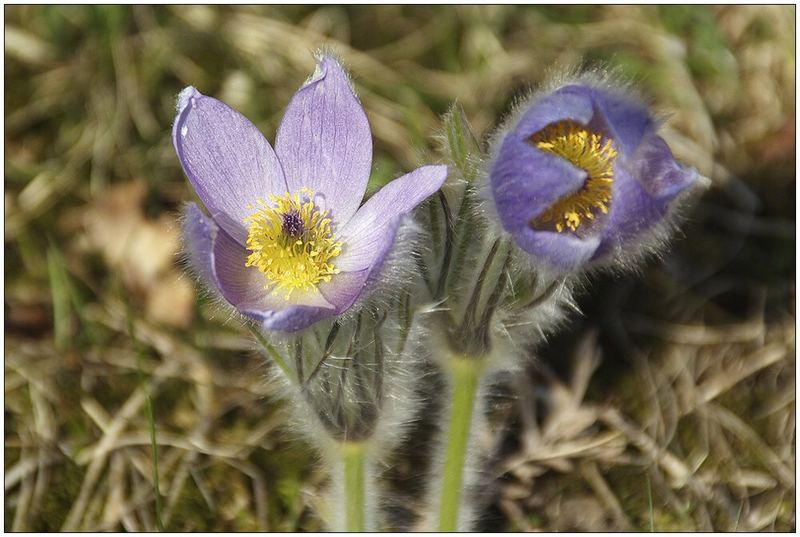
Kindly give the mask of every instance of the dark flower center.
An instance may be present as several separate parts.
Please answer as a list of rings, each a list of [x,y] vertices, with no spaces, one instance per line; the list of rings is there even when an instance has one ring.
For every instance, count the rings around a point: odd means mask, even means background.
[[[285,235],[292,238],[298,238],[302,236],[305,230],[304,224],[301,216],[297,210],[293,210],[282,214],[282,230]]]

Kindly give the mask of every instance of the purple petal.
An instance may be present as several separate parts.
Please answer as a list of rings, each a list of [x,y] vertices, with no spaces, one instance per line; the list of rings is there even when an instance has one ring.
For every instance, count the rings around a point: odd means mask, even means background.
[[[635,98],[610,91],[587,86],[567,85],[536,101],[521,119],[514,130],[518,137],[526,138],[550,124],[561,121],[570,120],[586,125],[599,122],[617,143],[622,154],[632,155],[644,138],[655,131],[656,125],[645,105]]]
[[[621,95],[608,91],[593,90],[592,94],[600,115],[604,120],[606,127],[615,141],[621,154],[629,156],[634,154],[640,144],[656,130],[656,125],[649,112],[643,104],[633,97]]]
[[[248,310],[242,311],[243,314],[256,320],[261,323],[262,327],[267,330],[273,331],[294,332],[305,328],[334,314],[332,310],[319,308],[299,306],[294,306],[284,310]]]
[[[342,229],[339,236],[343,243],[342,254],[333,262],[343,273],[371,269],[371,273],[379,268],[393,243],[401,216],[406,214],[439,189],[447,177],[447,167],[440,165],[422,167],[395,180],[386,185],[368,200]]]
[[[667,203],[656,199],[648,193],[640,182],[634,179],[628,170],[623,167],[618,167],[615,173],[615,181],[613,186],[611,208],[602,231],[601,244],[596,253],[595,258],[605,254],[610,250],[624,247],[627,242],[656,225],[662,222],[667,209]]]
[[[610,213],[602,234],[602,243],[596,255],[603,255],[610,250],[622,248],[629,241],[663,222],[669,211],[671,202],[680,194],[696,183],[698,175],[695,170],[684,167],[675,161],[666,143],[659,136],[651,136],[646,142],[642,143],[632,162],[617,167]]]
[[[283,193],[286,189],[283,171],[279,162],[269,143],[252,123],[239,113],[217,99],[204,96],[191,86],[181,92],[178,103],[179,111],[173,127],[173,143],[183,168],[193,187],[215,221],[232,237],[241,244],[245,243],[247,232],[244,220],[253,211],[247,207],[275,192]]]
[[[698,175],[695,170],[683,166],[675,160],[671,151],[664,140],[658,136],[651,136],[642,144],[629,165],[634,174],[642,183],[647,191],[657,199],[668,201],[687,189],[697,182]]]
[[[547,263],[554,268],[567,271],[577,268],[590,259],[597,249],[600,242],[599,237],[579,237],[571,233],[562,233],[546,231],[535,231],[529,227],[520,230],[514,235],[514,239],[519,247],[541,260]]]
[[[491,172],[491,186],[496,209],[504,228],[512,234],[529,228],[531,222],[558,200],[582,188],[586,179],[586,172],[576,167],[561,157],[539,150],[526,141],[509,135],[504,141],[492,165]]]
[[[584,125],[588,124],[594,115],[594,109],[591,88],[576,86],[565,86],[535,101],[514,127],[510,135],[519,140],[526,140],[531,136],[551,124],[568,120],[574,121]]]
[[[184,248],[188,256],[188,260],[195,273],[207,282],[215,282],[213,263],[213,245],[218,228],[211,218],[206,216],[195,203],[188,203],[185,207],[183,226]]]
[[[372,139],[366,115],[355,95],[346,74],[335,60],[328,56],[320,59],[312,80],[297,91],[287,109],[277,133],[275,144],[277,153],[283,167],[290,193],[305,187],[321,195],[325,201],[322,208],[329,210],[334,220],[342,225],[355,213],[363,197],[369,177],[372,158]]]
[[[321,282],[318,286],[321,293],[328,301],[336,307],[337,313],[341,313],[348,309],[360,296],[365,289],[366,284],[370,271],[366,269],[358,272],[342,272],[332,277],[331,282]]]

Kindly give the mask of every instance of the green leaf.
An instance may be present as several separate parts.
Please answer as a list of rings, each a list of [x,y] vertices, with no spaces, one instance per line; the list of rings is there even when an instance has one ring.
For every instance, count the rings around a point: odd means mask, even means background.
[[[479,144],[476,139],[465,116],[463,108],[456,102],[444,118],[444,122],[448,155],[452,163],[461,177],[468,182],[474,181],[478,174],[480,161],[482,156]]]

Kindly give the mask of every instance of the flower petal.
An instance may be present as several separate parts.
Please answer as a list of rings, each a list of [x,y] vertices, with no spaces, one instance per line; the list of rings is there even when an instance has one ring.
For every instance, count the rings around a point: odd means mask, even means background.
[[[553,123],[570,120],[587,126],[594,114],[594,109],[591,90],[585,87],[570,85],[561,88],[535,101],[515,125],[510,135],[519,140],[526,140],[532,135]]]
[[[341,313],[348,309],[360,296],[365,288],[369,273],[368,268],[357,272],[342,272],[332,277],[331,282],[321,282],[318,286],[321,293],[328,301],[336,307],[337,313]]]
[[[447,167],[442,165],[424,166],[389,183],[370,198],[341,230],[339,237],[343,244],[341,255],[333,262],[343,273],[371,269],[371,272],[379,268],[392,245],[402,215],[406,214],[439,189],[447,177]]]
[[[255,309],[242,311],[243,314],[256,320],[261,323],[262,327],[266,330],[274,331],[293,332],[303,329],[327,317],[333,315],[333,310],[312,307],[298,306],[293,306],[284,310],[261,310]]]
[[[183,231],[184,249],[188,257],[188,261],[195,273],[208,283],[215,283],[215,278],[213,264],[213,246],[218,228],[212,219],[204,214],[195,203],[187,203],[184,210],[183,225]]]
[[[577,269],[584,263],[591,258],[600,243],[599,236],[579,237],[571,233],[561,233],[546,231],[536,231],[528,227],[515,234],[514,239],[518,246],[532,255],[536,258],[545,262],[554,268],[566,271]]]
[[[317,306],[295,305],[283,310],[269,310],[247,305],[243,307],[242,313],[259,320],[264,328],[269,330],[294,331],[302,329],[324,318],[344,312],[358,299],[365,287],[369,271],[365,270],[360,272],[341,273],[334,276],[330,282],[321,282],[318,286],[319,291],[305,295],[303,301],[307,302],[313,298],[317,301]]]
[[[668,201],[695,184],[698,180],[697,170],[683,166],[675,160],[671,151],[664,140],[659,136],[651,136],[641,144],[630,165],[632,172],[642,183],[645,189],[656,198]]]
[[[628,156],[633,155],[639,145],[647,137],[656,130],[656,124],[645,105],[632,96],[621,95],[608,91],[594,91],[592,95],[599,112],[622,154]]]
[[[275,192],[282,192],[286,189],[284,175],[280,164],[270,145],[257,128],[243,116],[217,99],[204,96],[191,86],[181,91],[178,104],[179,111],[173,127],[173,143],[186,175],[213,219],[232,237],[241,244],[246,243],[247,229],[244,220],[253,211],[247,207]]]
[[[648,193],[640,182],[635,179],[625,167],[619,167],[616,171],[612,199],[611,208],[603,229],[601,239],[601,244],[596,253],[595,257],[604,256],[609,250],[624,248],[631,249],[630,241],[644,232],[663,222],[667,209],[667,203],[658,200]]]
[[[514,234],[521,230],[530,228],[530,223],[561,198],[582,188],[587,176],[585,171],[576,167],[561,157],[539,150],[526,141],[509,135],[504,141],[492,165],[491,172],[491,186],[495,205],[503,227],[510,233]]]
[[[625,163],[617,168],[612,197],[611,209],[603,231],[601,245],[596,255],[602,255],[613,248],[622,248],[626,242],[663,223],[670,209],[671,202],[697,182],[699,174],[693,169],[687,168],[675,161],[667,144],[659,136],[651,136],[641,144],[632,161]]]
[[[275,147],[285,173],[289,191],[294,192],[305,186],[324,198],[323,206],[340,225],[346,223],[359,207],[369,178],[372,158],[372,139],[366,115],[354,93],[346,74],[335,60],[329,57],[322,57],[311,80],[296,92],[287,109],[277,133]]]

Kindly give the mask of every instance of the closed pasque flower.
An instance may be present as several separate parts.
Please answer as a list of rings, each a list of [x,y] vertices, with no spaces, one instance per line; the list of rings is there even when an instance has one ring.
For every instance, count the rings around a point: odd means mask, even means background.
[[[667,236],[678,198],[699,181],[697,172],[678,163],[664,141],[656,132],[658,125],[641,101],[619,88],[603,83],[576,84],[564,85],[551,92],[539,95],[520,108],[517,115],[494,141],[489,176],[491,196],[501,225],[519,247],[535,259],[559,271],[575,271],[585,266],[623,263],[659,246]]]
[[[224,299],[244,315],[259,322],[267,330],[296,331],[326,317],[342,314],[358,300],[377,276],[393,244],[402,217],[441,187],[447,175],[446,166],[424,166],[391,182],[361,205],[369,178],[372,159],[372,141],[368,121],[344,71],[332,57],[321,56],[313,77],[296,92],[283,117],[273,148],[251,122],[225,104],[188,86],[179,96],[178,114],[173,127],[173,144],[187,177],[209,213],[190,203],[185,213],[184,234],[186,249],[193,267]]]

